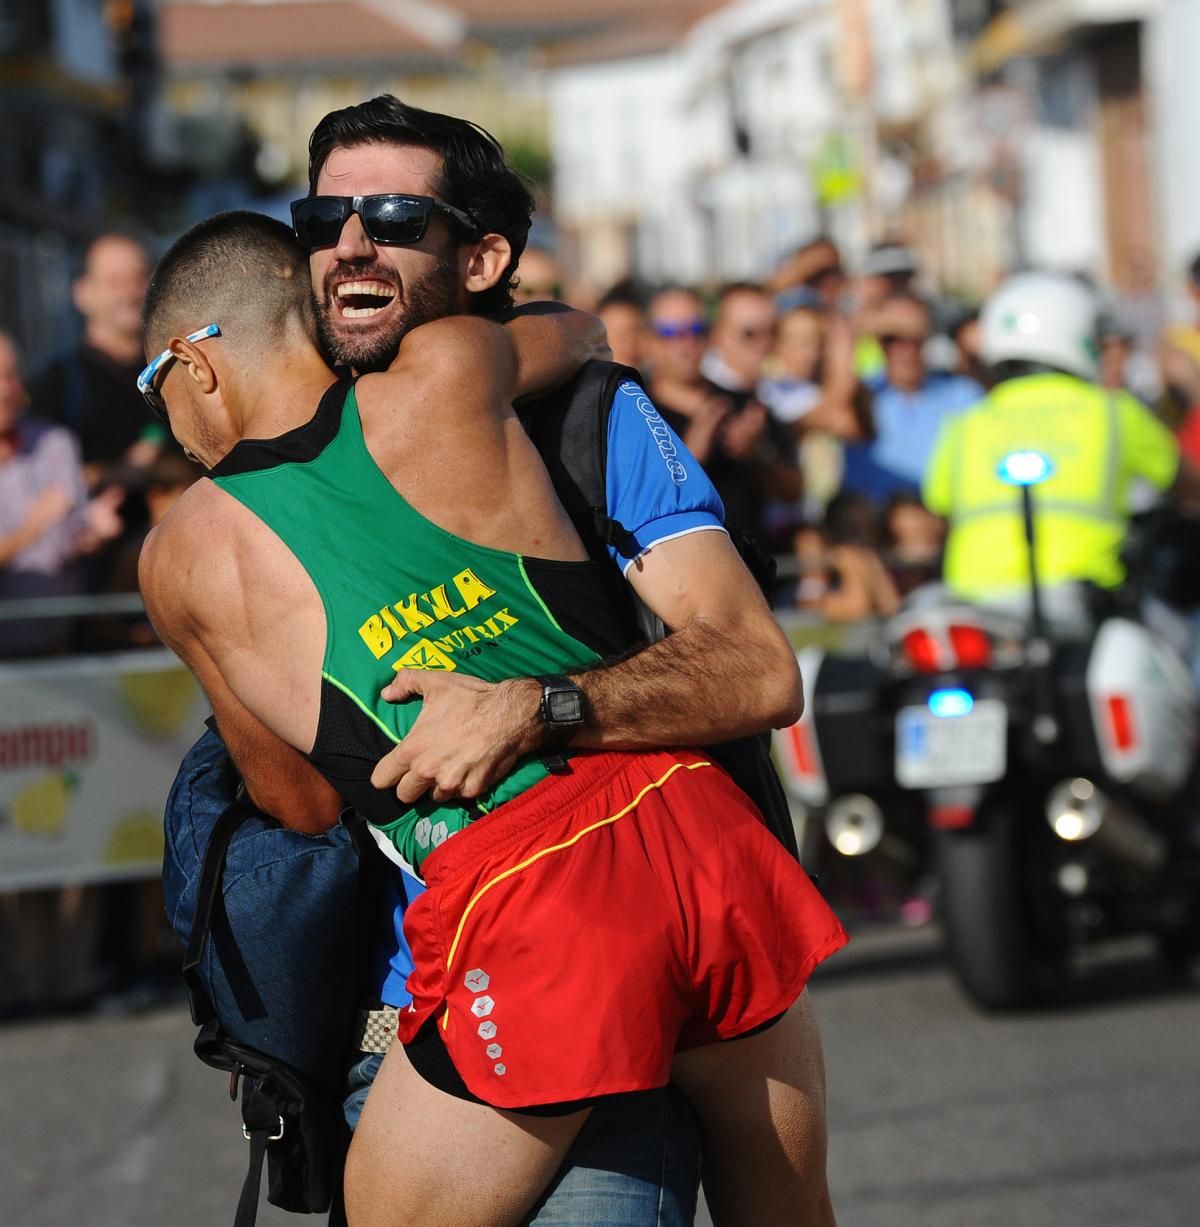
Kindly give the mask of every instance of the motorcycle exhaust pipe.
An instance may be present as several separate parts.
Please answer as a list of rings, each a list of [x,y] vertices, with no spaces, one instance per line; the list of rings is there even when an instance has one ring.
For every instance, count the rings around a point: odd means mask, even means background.
[[[1148,875],[1157,874],[1166,863],[1168,852],[1167,840],[1144,822],[1116,804],[1087,779],[1075,778],[1056,785],[1047,798],[1046,817],[1053,832],[1066,843],[1089,843],[1107,860],[1132,866]]]
[[[864,794],[849,794],[836,799],[830,806],[825,817],[825,831],[830,842],[838,852],[847,857],[855,857],[865,855],[877,848],[883,838],[885,829],[882,810],[876,802]]]

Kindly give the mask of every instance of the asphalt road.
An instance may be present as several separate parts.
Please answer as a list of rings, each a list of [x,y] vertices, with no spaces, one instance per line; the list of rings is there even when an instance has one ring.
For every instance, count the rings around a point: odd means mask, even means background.
[[[1066,1009],[1015,1018],[983,1018],[962,1000],[939,961],[934,928],[863,933],[819,975],[813,991],[824,1029],[830,1082],[831,1178],[841,1227],[1118,1227],[1169,1227],[1200,1222],[1200,993],[1170,984],[1142,948],[1124,947],[1088,969],[1083,989]],[[177,1005],[139,1015],[14,1024],[0,1028],[0,1223],[10,1227],[223,1227],[231,1221],[246,1157],[236,1109],[227,1098],[224,1077],[195,1061],[185,1010]],[[309,1222],[264,1206],[258,1221],[265,1227]]]

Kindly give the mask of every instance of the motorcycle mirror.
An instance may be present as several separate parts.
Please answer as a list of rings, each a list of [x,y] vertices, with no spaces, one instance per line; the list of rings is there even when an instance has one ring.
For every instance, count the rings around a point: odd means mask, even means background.
[[[1036,451],[1017,451],[1008,454],[1002,459],[996,471],[1001,480],[1011,485],[1025,487],[1037,485],[1047,480],[1053,472],[1053,466],[1048,457]]]

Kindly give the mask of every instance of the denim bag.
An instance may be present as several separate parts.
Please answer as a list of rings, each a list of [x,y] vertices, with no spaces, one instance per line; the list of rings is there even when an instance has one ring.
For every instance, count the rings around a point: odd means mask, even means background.
[[[337,1201],[347,1133],[340,1113],[361,975],[369,963],[378,913],[378,853],[361,817],[349,810],[329,833],[314,837],[286,829],[246,800],[234,765],[219,735],[209,730],[186,756],[166,804],[163,882],[168,918],[187,950],[183,971],[194,1022],[200,1029],[194,1048],[204,1062],[229,1073],[232,1099],[241,1080],[244,1132],[251,1144],[250,1167],[234,1227],[253,1224],[264,1156],[268,1167],[268,1201],[287,1210],[322,1213]]]

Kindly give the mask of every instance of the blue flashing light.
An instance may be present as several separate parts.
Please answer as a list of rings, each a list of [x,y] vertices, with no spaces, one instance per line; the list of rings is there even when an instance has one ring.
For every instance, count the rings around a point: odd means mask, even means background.
[[[934,690],[928,697],[928,708],[933,715],[940,718],[960,716],[970,713],[974,706],[974,699],[967,690],[959,688]]]
[[[1048,457],[1036,451],[1016,451],[1005,456],[998,467],[997,473],[1001,480],[1011,485],[1020,486],[1032,486],[1040,484],[1049,478],[1053,472],[1053,465]]]

